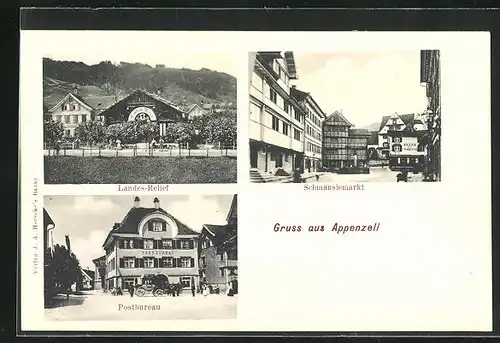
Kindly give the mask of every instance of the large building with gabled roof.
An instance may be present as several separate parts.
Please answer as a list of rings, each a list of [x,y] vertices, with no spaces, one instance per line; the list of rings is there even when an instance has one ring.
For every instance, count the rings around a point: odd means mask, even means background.
[[[106,253],[106,288],[120,287],[125,290],[131,285],[142,284],[144,275],[155,275],[171,284],[180,284],[186,289],[190,289],[192,285],[198,284],[198,263],[197,254],[199,233],[180,221],[167,211],[161,207],[159,199],[155,199],[152,207],[142,207],[139,197],[135,197],[133,206],[119,223],[115,223],[106,238],[103,247]]]
[[[368,141],[372,134],[366,129],[360,129],[354,128],[352,123],[348,121],[341,111],[335,111],[323,121],[323,148],[322,155],[324,167],[334,170],[351,166],[360,166],[366,164],[368,159],[367,149]]]

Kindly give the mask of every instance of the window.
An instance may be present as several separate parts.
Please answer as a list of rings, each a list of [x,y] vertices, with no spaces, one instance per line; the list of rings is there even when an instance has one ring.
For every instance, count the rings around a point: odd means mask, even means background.
[[[154,268],[154,258],[152,257],[145,257],[144,260],[144,268]]]
[[[398,143],[397,145],[393,145],[393,151],[396,152],[401,152],[401,147]]]
[[[287,136],[289,135],[289,125],[283,122],[282,133]]]
[[[154,242],[153,244],[154,241],[150,239],[146,239],[148,240],[144,240],[144,249],[153,249],[153,246]]]
[[[276,91],[271,88],[270,89],[270,100],[275,103],[277,103],[277,95]]]
[[[272,129],[276,131],[279,131],[279,119],[273,115],[271,115],[272,117]]]
[[[125,240],[124,243],[124,248],[127,249],[133,249],[134,247],[134,241],[132,240]]]
[[[220,269],[220,276],[225,276],[225,269],[221,268]]]
[[[72,123],[76,123],[74,124],[78,123],[78,115],[73,115],[73,118]]]
[[[61,115],[57,115],[55,118],[56,122],[62,122],[62,116]]]
[[[181,267],[183,268],[187,268],[191,267],[191,258],[189,257],[181,257]]]
[[[69,124],[70,122],[70,117],[71,116],[68,115],[64,116],[64,119],[65,123]]]
[[[70,109],[70,105],[69,104],[65,104],[64,106],[64,110],[69,110]]]
[[[289,113],[289,104],[285,99],[284,104],[284,111],[287,113]]]
[[[183,288],[190,288],[191,286],[191,277],[181,277],[181,283]]]
[[[190,242],[187,240],[182,240],[180,241],[181,247],[181,249],[190,249]]]
[[[70,130],[65,130],[64,133],[65,138],[66,137],[70,137]]]
[[[224,253],[222,253],[224,252],[220,253],[220,261],[224,261]]]
[[[162,266],[165,268],[173,268],[173,257],[163,257],[162,260]]]
[[[301,117],[300,112],[296,111],[295,112],[294,116],[295,120],[296,120],[300,122],[301,122]]]
[[[259,90],[262,91],[263,87],[263,81],[261,77],[255,73],[253,73],[252,76],[252,85]]]
[[[300,131],[294,128],[294,139],[301,141],[299,140],[301,140],[301,136]]]
[[[125,257],[124,260],[124,268],[134,268],[135,266],[135,259],[132,257]]]
[[[162,222],[156,221],[153,222],[152,231],[156,232],[160,232],[164,229],[163,228]]]
[[[202,257],[201,258],[201,265],[204,266],[206,265],[206,257],[204,256]]]
[[[123,286],[123,288],[124,290],[129,288],[130,286],[134,286],[135,282],[135,278],[124,278],[123,283],[124,288]]]
[[[84,113],[82,116],[82,122],[86,122],[87,117]]]
[[[396,136],[396,137],[393,138],[393,143],[401,143],[401,137]]]
[[[79,110],[79,105],[75,103],[74,105],[73,103],[73,110]]]
[[[173,247],[172,240],[168,239],[163,239],[162,242],[162,248],[165,249],[172,249]]]

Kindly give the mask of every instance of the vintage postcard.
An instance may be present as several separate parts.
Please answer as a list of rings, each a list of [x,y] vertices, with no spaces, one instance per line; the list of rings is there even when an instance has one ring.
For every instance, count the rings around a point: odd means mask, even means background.
[[[250,181],[255,182],[315,182],[330,183],[363,182],[401,182],[441,181],[441,157],[440,50],[383,50],[385,51],[322,52],[266,51],[251,53],[249,59],[253,61],[249,91],[249,103]],[[381,82],[384,86],[374,89],[373,85]]]
[[[39,31],[21,31],[20,116],[21,174],[19,328],[24,332],[220,332],[396,332],[491,331],[492,285],[490,151],[490,37],[488,32],[297,32],[113,31]]]

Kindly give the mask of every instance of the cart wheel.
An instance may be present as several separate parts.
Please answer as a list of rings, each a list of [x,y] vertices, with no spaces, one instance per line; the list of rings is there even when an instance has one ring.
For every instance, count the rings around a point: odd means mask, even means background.
[[[163,294],[163,293],[162,289],[158,289],[154,291],[153,295],[156,296],[162,296]]]
[[[144,289],[140,288],[138,288],[135,292],[136,296],[141,297],[143,297],[145,294],[146,293]]]

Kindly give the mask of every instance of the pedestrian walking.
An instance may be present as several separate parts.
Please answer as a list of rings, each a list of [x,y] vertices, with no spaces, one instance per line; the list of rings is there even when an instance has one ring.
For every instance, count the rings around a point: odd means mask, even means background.
[[[134,294],[134,287],[131,283],[128,288],[129,293],[132,298]]]
[[[195,297],[195,286],[193,282],[191,285],[191,292],[193,297]]]
[[[208,294],[208,288],[205,284],[203,287],[203,295],[206,297]]]

